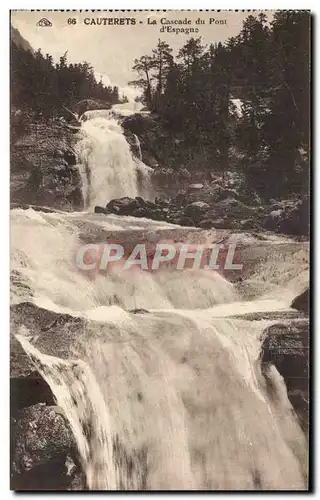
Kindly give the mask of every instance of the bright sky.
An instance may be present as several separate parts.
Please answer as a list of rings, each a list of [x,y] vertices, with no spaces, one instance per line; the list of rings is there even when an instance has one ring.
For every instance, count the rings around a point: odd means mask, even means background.
[[[208,12],[190,11],[144,12],[125,11],[56,12],[44,11],[39,12],[23,11],[12,11],[11,16],[12,25],[18,29],[23,37],[30,43],[35,50],[41,48],[43,53],[49,53],[57,60],[67,49],[69,62],[78,62],[87,61],[93,66],[97,75],[102,75],[104,83],[116,84],[124,88],[129,81],[137,77],[132,71],[133,60],[145,54],[150,54],[159,38],[168,42],[175,52],[191,37],[202,37],[204,44],[226,40],[230,37],[238,34],[242,26],[243,20],[251,13],[257,14],[262,11],[234,11]],[[168,26],[161,23],[161,19],[170,20],[182,20],[186,18],[192,22],[188,25],[170,25],[175,28],[199,28],[199,33],[177,34],[160,32],[160,28]],[[97,18],[126,18],[135,19],[136,25],[105,25],[101,26],[86,24]],[[37,22],[44,17],[52,23],[52,27],[36,27]],[[68,18],[76,19],[76,25],[68,25]],[[266,11],[267,16],[271,21],[274,11]],[[206,24],[196,24],[195,21],[200,18]],[[148,17],[151,22],[155,20],[158,24],[148,24]],[[210,19],[217,20],[219,25],[213,21],[209,24]]]

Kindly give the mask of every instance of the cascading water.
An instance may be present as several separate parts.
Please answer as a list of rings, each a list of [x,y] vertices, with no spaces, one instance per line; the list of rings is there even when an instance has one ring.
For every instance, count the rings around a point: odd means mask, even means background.
[[[124,196],[134,197],[140,195],[147,197],[151,185],[150,178],[152,169],[141,162],[141,151],[139,139],[133,135],[138,149],[139,158],[135,159],[132,154],[128,143],[124,135],[123,130],[119,122],[114,116],[114,110],[87,111],[81,118],[82,122],[82,138],[78,144],[77,150],[80,162],[85,205],[88,209],[93,209],[95,205],[105,206],[111,199]]]
[[[204,490],[302,490],[306,488],[306,440],[289,403],[284,383],[278,372],[270,368],[268,376],[273,388],[273,397],[269,397],[266,379],[262,376],[258,359],[261,333],[272,321],[252,321],[231,317],[242,312],[288,311],[289,303],[268,299],[242,302],[233,285],[215,271],[196,270],[147,272],[119,274],[114,270],[90,274],[77,269],[74,252],[85,242],[116,234],[134,241],[137,233],[161,234],[170,230],[183,231],[179,226],[142,219],[84,213],[47,213],[16,209],[11,211],[12,268],[19,277],[12,286],[13,304],[27,300],[34,303],[40,317],[47,309],[56,312],[61,327],[48,326],[42,331],[36,320],[30,328],[23,325],[14,332],[25,351],[49,385],[59,405],[64,411],[75,437],[89,488],[93,490],[139,489]],[[82,123],[83,133],[78,146],[87,181],[87,206],[104,205],[113,197],[138,194],[137,171],[139,164],[133,158],[120,126],[108,112],[99,112]],[[62,326],[67,314],[78,321],[77,328],[67,333]],[[21,283],[30,294],[21,294]]]

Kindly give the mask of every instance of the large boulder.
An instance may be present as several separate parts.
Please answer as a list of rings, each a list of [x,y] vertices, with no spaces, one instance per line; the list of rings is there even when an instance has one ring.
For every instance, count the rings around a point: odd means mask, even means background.
[[[201,201],[196,201],[187,205],[184,211],[186,217],[189,217],[193,222],[197,223],[204,219],[205,218],[204,216],[206,212],[210,209],[210,205],[207,203]]]
[[[197,184],[192,184],[188,186],[188,191],[191,192],[199,192],[197,191],[203,190],[204,186],[204,185],[200,183],[195,183]]]
[[[309,232],[310,215],[309,198],[306,197],[301,200],[283,200],[280,202],[273,202],[271,207],[272,209],[264,220],[264,227],[269,230],[296,236],[299,235],[308,236]]]
[[[309,324],[307,319],[299,319],[282,323],[278,323],[269,327],[263,332],[262,337],[261,357],[262,367],[272,364],[276,367],[278,371],[283,377],[287,388],[288,396],[300,420],[301,425],[305,431],[308,426],[309,375]]]
[[[292,308],[303,312],[306,314],[310,313],[309,312],[309,289],[307,289],[294,299],[291,305]]]
[[[114,199],[109,202],[106,207],[111,213],[114,213],[118,215],[133,215],[134,210],[141,208],[139,201],[138,201],[134,198],[127,197],[123,197],[118,199]]]
[[[194,221],[189,217],[183,216],[183,217],[175,219],[175,223],[176,223],[182,226],[193,227],[194,227]]]
[[[136,113],[123,119],[121,124],[126,133],[126,130],[138,136],[143,135],[145,132],[154,127],[157,126],[157,122],[151,115],[145,114]]]
[[[85,487],[85,481],[80,468],[76,444],[70,427],[61,409],[56,406],[46,406],[43,402],[20,410],[13,419],[11,435],[12,441],[11,451],[12,455],[12,465],[11,488],[17,490],[48,490],[52,489],[65,490],[72,489],[72,483],[76,475],[82,476],[82,487]]]
[[[99,214],[105,214],[105,215],[109,213],[109,210],[107,208],[99,206],[95,206],[94,209],[94,213]]]

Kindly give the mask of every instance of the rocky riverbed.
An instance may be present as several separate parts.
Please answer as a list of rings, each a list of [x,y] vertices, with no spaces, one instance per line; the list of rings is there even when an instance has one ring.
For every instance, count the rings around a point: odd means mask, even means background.
[[[168,222],[173,224],[204,229],[226,229],[259,231],[263,230],[296,236],[308,236],[308,213],[309,209],[308,200],[284,200],[280,202],[270,200],[269,204],[256,202],[248,204],[250,200],[238,194],[236,189],[223,188],[217,183],[206,185],[198,183],[189,185],[187,189],[170,198],[163,197],[156,197],[154,201],[146,200],[141,197],[131,198],[127,197],[111,200],[104,206],[96,206],[94,212],[102,214],[115,214]]]

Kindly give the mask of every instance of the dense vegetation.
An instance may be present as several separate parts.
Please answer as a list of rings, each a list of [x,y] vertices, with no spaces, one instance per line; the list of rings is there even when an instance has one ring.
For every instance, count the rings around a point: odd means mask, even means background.
[[[142,88],[144,104],[157,115],[168,133],[168,141],[162,147],[166,146],[173,168],[180,168],[183,162],[177,161],[178,149],[188,167],[199,168],[192,160],[202,158],[202,167],[225,170],[232,168],[241,169],[246,175],[249,185],[265,196],[286,196],[292,193],[303,194],[308,190],[309,147],[310,43],[310,14],[306,11],[278,11],[270,24],[264,14],[251,15],[245,20],[238,36],[231,38],[224,44],[202,45],[201,38],[188,40],[175,57],[168,43],[159,40],[151,55],[145,55],[135,60],[133,68],[140,77],[131,83]],[[237,99],[241,99],[241,112],[235,105]]]
[[[102,82],[96,80],[93,69],[87,62],[72,64],[67,62],[67,53],[61,56],[59,63],[55,64],[51,55],[43,55],[40,49],[35,53],[20,46],[12,39],[11,46],[11,106],[25,111],[29,110],[44,117],[51,117],[61,113],[62,106],[71,107],[77,102],[87,98],[106,101],[112,104],[119,102],[118,87],[105,86]]]

